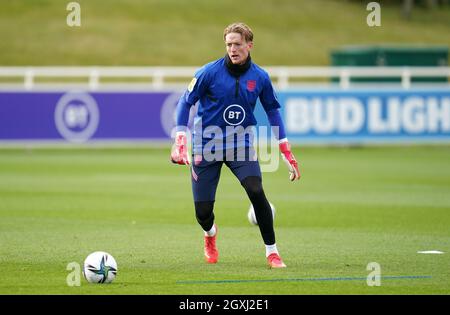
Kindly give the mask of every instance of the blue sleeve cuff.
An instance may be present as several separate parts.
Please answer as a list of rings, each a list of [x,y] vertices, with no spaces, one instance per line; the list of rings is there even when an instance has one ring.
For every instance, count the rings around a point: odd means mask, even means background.
[[[273,130],[274,128],[272,127],[278,127],[278,131],[277,133],[275,129],[275,137],[277,140],[286,138],[286,134],[284,124],[279,110],[278,109],[274,109],[267,112],[267,116],[271,126]]]
[[[176,122],[177,128],[176,126],[176,131],[186,131],[189,120],[190,112],[191,105],[185,101],[185,94],[183,94],[180,99],[177,105],[176,110]]]

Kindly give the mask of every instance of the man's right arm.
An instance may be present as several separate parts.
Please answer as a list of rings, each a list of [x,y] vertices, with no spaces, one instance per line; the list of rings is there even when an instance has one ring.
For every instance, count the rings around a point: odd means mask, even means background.
[[[177,105],[176,112],[176,129],[175,142],[172,148],[171,155],[171,161],[176,164],[187,165],[191,164],[187,145],[187,137],[186,133],[188,124],[191,107],[200,99],[201,95],[205,92],[207,83],[206,73],[202,67],[196,74],[190,83],[187,90],[181,97]]]
[[[171,159],[172,163],[183,165],[189,165],[190,161],[188,149],[187,144],[187,137],[186,132],[189,119],[190,110],[193,104],[188,103],[186,100],[186,95],[188,92],[187,90],[181,97],[177,105],[176,110],[176,127],[175,142],[172,147],[171,154]]]

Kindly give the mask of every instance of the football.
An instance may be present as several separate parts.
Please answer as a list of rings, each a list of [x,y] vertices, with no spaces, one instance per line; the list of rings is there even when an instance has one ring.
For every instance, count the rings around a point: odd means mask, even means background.
[[[251,204],[248,211],[248,219],[250,223],[250,224],[254,225],[258,225],[254,210],[253,205]],[[275,219],[275,207],[270,201],[269,203],[271,207],[273,219]]]
[[[84,262],[83,269],[83,274],[86,280],[90,283],[111,283],[115,278],[117,274],[117,264],[113,256],[105,252],[101,251],[97,251],[88,255]]]

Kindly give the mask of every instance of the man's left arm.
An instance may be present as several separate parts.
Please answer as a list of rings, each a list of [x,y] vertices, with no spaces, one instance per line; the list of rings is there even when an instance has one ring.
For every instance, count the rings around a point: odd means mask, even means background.
[[[260,99],[263,106],[266,112],[269,121],[276,138],[279,142],[279,146],[282,157],[287,166],[289,170],[290,176],[290,180],[292,181],[300,179],[301,175],[299,171],[298,164],[291,150],[291,146],[287,139],[284,125],[279,109],[281,106],[279,103],[275,93],[273,89],[272,84],[269,78],[266,78],[263,90],[260,95]]]

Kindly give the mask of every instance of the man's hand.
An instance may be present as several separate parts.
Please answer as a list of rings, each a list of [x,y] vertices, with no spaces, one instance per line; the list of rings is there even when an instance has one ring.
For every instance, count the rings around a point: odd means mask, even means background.
[[[174,145],[172,146],[171,155],[171,159],[172,163],[183,165],[189,165],[190,163],[189,154],[187,146],[187,142],[186,133],[184,132],[177,132]]]
[[[292,154],[290,145],[287,140],[285,141],[282,140],[279,145],[282,157],[287,166],[289,170],[290,176],[290,180],[292,181],[300,179],[300,173],[298,168],[298,164],[293,154]]]

